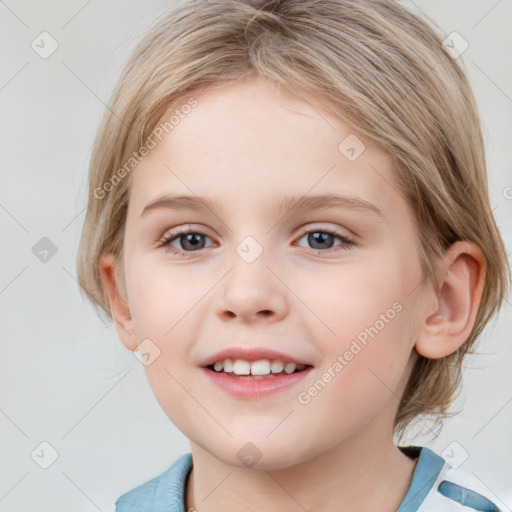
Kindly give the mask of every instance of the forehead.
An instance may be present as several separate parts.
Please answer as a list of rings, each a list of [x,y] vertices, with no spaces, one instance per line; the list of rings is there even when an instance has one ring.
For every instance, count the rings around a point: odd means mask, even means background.
[[[134,173],[132,186],[135,200],[145,201],[139,207],[140,211],[149,200],[154,200],[165,191],[174,195],[200,196],[220,203],[228,200],[243,206],[257,203],[266,208],[279,202],[282,208],[283,197],[336,194],[360,197],[385,209],[394,207],[400,196],[389,155],[380,147],[359,133],[341,119],[327,112],[321,99],[316,96],[294,95],[260,78],[251,77],[210,88],[193,97],[197,103],[169,132],[141,162]],[[176,107],[164,117],[163,122],[180,108]]]

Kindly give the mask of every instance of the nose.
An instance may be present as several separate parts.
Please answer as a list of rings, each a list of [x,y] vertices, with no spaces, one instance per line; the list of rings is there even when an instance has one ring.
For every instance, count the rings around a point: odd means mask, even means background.
[[[267,259],[262,255],[250,264],[237,254],[232,259],[232,268],[221,282],[222,289],[215,307],[216,314],[224,321],[237,318],[244,323],[251,323],[264,321],[269,322],[279,321],[287,314],[289,306],[288,289],[283,283],[286,279],[279,278],[275,268],[269,268]]]

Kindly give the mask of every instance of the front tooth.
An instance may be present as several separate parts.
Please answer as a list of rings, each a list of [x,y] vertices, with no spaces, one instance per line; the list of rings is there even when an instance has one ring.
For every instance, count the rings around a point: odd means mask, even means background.
[[[248,375],[250,374],[251,366],[250,362],[244,360],[238,359],[236,359],[233,364],[233,368],[232,371],[237,375]]]
[[[293,373],[296,369],[297,365],[294,363],[287,363],[284,367],[284,371],[288,374],[289,374]]]
[[[284,363],[282,361],[276,360],[272,362],[271,367],[271,372],[274,373],[280,373],[282,372],[284,367]]]
[[[270,362],[267,360],[259,360],[251,363],[251,374],[254,375],[268,375],[270,372]]]

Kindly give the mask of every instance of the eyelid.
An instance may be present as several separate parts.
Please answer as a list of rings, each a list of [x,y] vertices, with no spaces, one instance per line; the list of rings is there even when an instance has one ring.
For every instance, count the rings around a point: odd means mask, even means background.
[[[294,240],[298,241],[308,234],[315,232],[322,232],[327,233],[339,239],[341,243],[331,248],[324,250],[316,249],[317,254],[323,253],[330,255],[341,250],[349,250],[358,245],[355,240],[357,236],[353,234],[345,234],[339,226],[331,227],[326,227],[320,223],[313,223],[313,225],[308,225],[301,228],[301,232],[299,236],[294,237]],[[203,228],[196,229],[190,224],[186,224],[179,227],[167,230],[158,244],[158,248],[164,248],[166,252],[169,252],[177,256],[181,256],[189,258],[196,252],[201,254],[202,248],[195,251],[186,251],[172,247],[171,243],[183,236],[190,234],[199,234],[211,239],[213,238],[203,232]]]
[[[357,238],[357,235],[350,230],[344,227],[337,225],[330,226],[323,223],[317,223],[313,222],[308,224],[304,227],[300,228],[302,235],[314,231],[318,231],[337,232],[338,236],[343,236],[347,238]]]
[[[167,245],[172,241],[182,236],[185,236],[189,234],[199,234],[209,238],[214,239],[204,231],[209,231],[202,227],[197,228],[190,224],[185,224],[178,227],[166,230],[162,236],[159,241],[159,247]]]
[[[162,240],[166,239],[173,238],[179,235],[184,235],[192,233],[202,234],[213,238],[205,232],[209,230],[201,226],[196,225],[189,223],[183,224],[176,227],[165,230],[162,236]]]
[[[346,238],[359,238],[352,231],[345,228],[341,228],[338,226],[328,227],[324,224],[320,223],[312,223],[300,228],[300,237],[313,231],[322,231],[334,233],[335,231],[337,236],[343,236]],[[204,233],[205,228],[201,227],[196,228],[193,224],[187,223],[174,228],[167,229],[161,237],[161,241],[169,240],[178,236],[179,235],[184,235],[194,233],[205,235],[211,238],[213,238],[205,232]],[[346,234],[341,232],[340,229],[347,232]]]

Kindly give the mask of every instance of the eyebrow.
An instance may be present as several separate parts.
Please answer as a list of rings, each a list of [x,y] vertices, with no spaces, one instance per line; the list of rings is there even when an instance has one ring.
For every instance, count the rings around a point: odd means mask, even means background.
[[[278,213],[283,214],[288,211],[305,210],[320,210],[332,208],[337,208],[352,209],[368,213],[372,213],[384,218],[384,216],[380,209],[373,204],[357,196],[344,196],[328,194],[322,195],[308,195],[302,196],[294,195],[285,197],[279,205]],[[147,204],[143,209],[141,214],[141,218],[149,212],[158,209],[163,208],[180,211],[203,211],[208,210],[220,215],[220,204],[210,199],[197,196],[178,196],[174,197],[166,195],[155,199]]]

